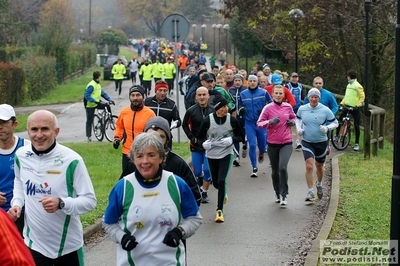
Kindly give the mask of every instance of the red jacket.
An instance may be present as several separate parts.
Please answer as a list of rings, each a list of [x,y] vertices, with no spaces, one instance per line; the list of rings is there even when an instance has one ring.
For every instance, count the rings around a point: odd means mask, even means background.
[[[296,104],[296,101],[292,94],[288,88],[284,86],[284,96],[282,100],[282,102],[288,102],[293,108]],[[274,85],[268,85],[267,87],[266,85],[264,89],[268,91],[268,92],[271,96],[273,98],[272,90]]]

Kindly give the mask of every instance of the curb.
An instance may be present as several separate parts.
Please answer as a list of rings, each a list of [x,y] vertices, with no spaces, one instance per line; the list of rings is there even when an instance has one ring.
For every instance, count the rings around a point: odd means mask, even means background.
[[[83,237],[85,240],[90,238],[93,235],[102,229],[102,225],[103,217],[101,217],[96,220],[94,224],[88,226],[83,229]]]
[[[318,265],[319,260],[320,248],[320,241],[327,239],[332,227],[336,214],[339,201],[340,185],[340,174],[339,170],[338,159],[342,154],[332,157],[332,179],[331,192],[328,210],[326,214],[324,222],[321,228],[319,233],[306,257],[304,266],[314,266]]]

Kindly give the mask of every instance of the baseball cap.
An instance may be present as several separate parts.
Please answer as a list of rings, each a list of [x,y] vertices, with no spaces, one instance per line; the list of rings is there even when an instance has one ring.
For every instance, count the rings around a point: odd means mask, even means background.
[[[294,72],[292,72],[290,76],[293,77],[298,77],[298,73]]]
[[[11,119],[12,117],[16,117],[15,111],[14,111],[13,107],[7,104],[1,104],[0,107],[0,120],[7,121]]]
[[[271,81],[275,84],[273,85],[277,85],[282,84],[282,79],[280,75],[278,74],[273,74],[271,78]]]
[[[205,73],[204,73],[201,79],[201,80],[206,81],[215,81],[215,75],[210,74],[212,73],[207,72]]]

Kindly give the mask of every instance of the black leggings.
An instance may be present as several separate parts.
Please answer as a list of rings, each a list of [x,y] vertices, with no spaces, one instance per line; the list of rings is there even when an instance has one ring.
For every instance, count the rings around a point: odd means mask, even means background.
[[[36,264],[36,266],[77,266],[84,265],[83,247],[78,250],[70,253],[57,258],[53,259],[46,257],[40,253],[31,249],[30,250],[31,253],[34,260]]]
[[[116,92],[118,89],[118,94],[121,95],[122,88],[122,84],[123,80],[121,79],[117,79],[119,80],[115,80],[115,88]]]
[[[226,179],[229,173],[229,171],[231,167],[233,159],[233,154],[230,154],[220,159],[215,159],[207,158],[208,163],[213,185],[217,190],[218,188],[218,197],[217,210],[223,210],[223,204],[226,193]]]

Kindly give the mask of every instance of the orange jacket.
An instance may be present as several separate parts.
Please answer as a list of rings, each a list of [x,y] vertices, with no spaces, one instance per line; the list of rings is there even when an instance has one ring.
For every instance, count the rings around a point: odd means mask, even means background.
[[[178,61],[178,65],[180,70],[186,70],[187,66],[188,64],[189,66],[189,60],[187,56],[182,56],[180,57],[179,57]]]
[[[148,107],[144,106],[142,110],[138,111],[134,111],[128,106],[121,110],[121,111],[116,122],[116,127],[114,135],[114,139],[122,140],[124,133],[126,134],[126,138],[122,149],[122,153],[128,155],[134,138],[140,133],[144,131],[145,126],[147,122],[150,118],[155,116],[155,113]]]
[[[290,91],[287,87],[283,86],[284,90],[284,97],[282,98],[282,102],[288,102],[293,108],[296,104],[296,101]],[[272,93],[273,85],[268,85],[267,87],[266,85],[264,89],[267,90],[271,97],[272,99]]]

